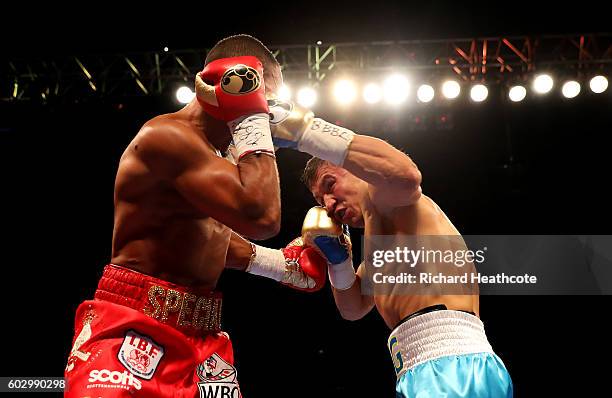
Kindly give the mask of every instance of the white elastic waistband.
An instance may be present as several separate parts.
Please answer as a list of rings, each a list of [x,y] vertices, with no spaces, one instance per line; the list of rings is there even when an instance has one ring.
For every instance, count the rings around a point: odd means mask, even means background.
[[[440,357],[478,353],[494,353],[487,339],[482,321],[476,316],[461,311],[443,310],[430,312],[405,321],[392,331],[388,341],[388,346],[398,378],[408,370],[420,364]]]

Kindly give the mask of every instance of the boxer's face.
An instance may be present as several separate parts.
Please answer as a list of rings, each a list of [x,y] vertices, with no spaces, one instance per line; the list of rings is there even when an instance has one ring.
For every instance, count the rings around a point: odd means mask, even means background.
[[[344,224],[354,227],[362,228],[364,224],[361,206],[364,198],[367,194],[367,183],[353,175],[345,169],[335,166],[326,164],[320,167],[314,182],[311,188],[314,198],[320,205],[325,207],[329,216],[338,222]]]

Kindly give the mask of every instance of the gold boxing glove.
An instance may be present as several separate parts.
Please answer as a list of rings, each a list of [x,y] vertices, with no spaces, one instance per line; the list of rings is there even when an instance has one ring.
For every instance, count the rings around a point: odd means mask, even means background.
[[[310,209],[305,217],[302,229],[302,238],[306,245],[316,248],[318,252],[322,254],[329,263],[328,271],[330,282],[334,288],[341,290],[345,290],[351,287],[356,279],[356,275],[353,266],[350,236],[348,232],[348,227],[340,225],[328,216],[325,208],[317,206]]]

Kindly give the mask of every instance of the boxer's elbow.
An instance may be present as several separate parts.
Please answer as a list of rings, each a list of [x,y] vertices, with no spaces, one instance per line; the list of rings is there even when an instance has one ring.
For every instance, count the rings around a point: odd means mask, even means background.
[[[280,219],[280,215],[276,216],[272,215],[267,216],[259,219],[257,223],[257,229],[256,236],[251,237],[254,239],[262,240],[271,238],[277,235],[280,231],[280,225],[281,227]]]
[[[256,203],[246,204],[243,213],[247,222],[244,233],[243,234],[252,239],[261,240],[267,239],[277,235],[280,231],[281,221],[280,206],[269,202],[258,202]]]
[[[412,205],[414,204],[421,198],[422,194],[422,189],[420,185],[413,190],[412,189],[409,193],[408,200],[408,205]]]
[[[239,233],[247,238],[254,240],[264,240],[269,239],[275,236],[279,233],[280,229],[280,221],[276,222],[270,222],[266,220],[257,220],[246,226],[241,229]]]
[[[416,203],[420,197],[422,192],[421,187],[422,176],[419,170],[415,167],[396,174],[386,182],[386,186],[383,191],[395,198],[402,198],[401,201],[403,205],[407,205]]]
[[[422,175],[415,163],[406,155],[403,155],[399,158],[382,159],[377,181],[373,181],[374,185],[385,186],[395,191],[400,190],[403,192],[416,189],[422,183]]]
[[[337,305],[338,310],[341,316],[345,320],[352,321],[356,321],[362,319],[369,312],[371,308],[366,304],[362,301],[358,303],[352,303],[352,305]]]
[[[395,179],[394,185],[396,185],[404,193],[412,194],[420,190],[422,180],[422,176],[419,170],[415,166],[409,168],[398,174],[398,175]]]
[[[343,310],[339,310],[341,317],[345,320],[351,321],[355,321],[359,320],[365,316],[366,315],[359,312]]]

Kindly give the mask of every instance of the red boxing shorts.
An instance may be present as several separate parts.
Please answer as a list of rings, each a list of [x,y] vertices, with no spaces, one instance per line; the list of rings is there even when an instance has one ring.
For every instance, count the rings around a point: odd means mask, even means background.
[[[73,345],[65,372],[67,387],[65,397],[182,397],[235,398],[241,397],[236,370],[233,364],[233,351],[229,336],[220,330],[221,297],[219,293],[179,286],[115,265],[107,265],[104,271],[93,300],[84,302],[77,308]]]

